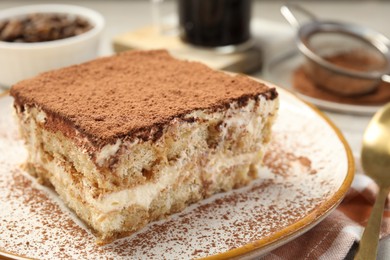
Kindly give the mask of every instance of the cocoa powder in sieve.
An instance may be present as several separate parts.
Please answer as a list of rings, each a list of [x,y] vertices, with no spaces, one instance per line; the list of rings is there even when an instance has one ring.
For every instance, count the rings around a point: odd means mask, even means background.
[[[300,93],[315,98],[340,103],[360,105],[379,105],[390,101],[390,83],[380,82],[376,90],[370,93],[362,95],[349,97],[345,96],[340,96],[321,87],[313,80],[310,77],[305,71],[304,65],[300,65],[293,73],[292,78],[293,88]],[[326,59],[336,65],[353,70],[360,71],[366,71],[380,68],[384,63],[380,64],[377,59],[371,58],[366,55],[362,56],[354,52],[347,52],[327,57]]]

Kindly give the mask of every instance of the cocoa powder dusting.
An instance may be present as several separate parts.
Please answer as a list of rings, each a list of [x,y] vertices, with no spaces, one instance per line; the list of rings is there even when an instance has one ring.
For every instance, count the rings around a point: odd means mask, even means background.
[[[284,177],[288,177],[290,172],[291,172],[294,165],[300,165],[302,174],[313,174],[317,173],[317,169],[313,169],[311,160],[308,157],[297,155],[293,152],[287,151],[283,148],[283,144],[282,144],[275,141],[268,145],[270,146],[268,151],[264,156],[263,163],[270,169],[271,169],[274,174],[279,175]]]
[[[290,225],[300,219],[313,210],[323,200],[322,196],[311,198],[309,204],[306,203],[305,191],[297,189],[295,198],[288,191],[288,197],[275,196],[274,192],[281,194],[297,186],[292,185],[294,175],[291,171],[291,159],[305,167],[311,165],[310,160],[292,153],[296,146],[286,150],[290,155],[278,164],[272,164],[269,159],[265,162],[271,171],[278,175],[280,170],[286,168],[280,165],[286,163],[290,165],[286,167],[290,172],[283,172],[284,177],[282,182],[264,177],[247,187],[224,194],[219,194],[214,196],[162,221],[152,223],[137,233],[127,238],[120,239],[108,245],[102,246],[96,245],[94,236],[74,222],[66,208],[57,204],[60,201],[53,201],[53,197],[46,194],[46,190],[36,189],[34,182],[18,169],[7,174],[0,174],[0,191],[7,191],[4,199],[0,194],[0,202],[16,203],[15,210],[23,210],[24,214],[13,214],[21,217],[7,218],[5,234],[0,224],[0,229],[6,237],[11,235],[16,237],[10,237],[5,241],[0,240],[0,249],[5,247],[2,241],[6,243],[5,250],[43,259],[52,258],[96,258],[115,259],[127,257],[138,258],[146,257],[150,258],[176,256],[185,256],[189,258],[198,258],[213,254],[220,253],[240,247],[250,242],[269,237],[275,232]],[[276,143],[271,145],[265,157],[277,159],[275,156],[280,153],[280,142],[287,141],[280,135],[273,138]],[[330,185],[324,182],[323,187]]]
[[[94,143],[103,145],[109,142],[114,142],[116,138],[127,136],[145,139],[157,139],[162,133],[163,126],[174,118],[179,117],[183,118],[185,114],[197,109],[205,109],[214,110],[226,108],[234,100],[244,105],[249,99],[257,98],[259,94],[268,99],[273,99],[277,97],[276,90],[242,75],[233,76],[213,70],[198,62],[181,61],[173,58],[165,51],[131,51],[108,57],[102,58],[89,62],[41,74],[37,77],[20,82],[13,86],[10,93],[15,98],[15,102],[20,105],[37,106],[43,109],[49,116],[57,117],[66,124],[77,129]],[[53,130],[63,130],[60,125],[46,125]]]

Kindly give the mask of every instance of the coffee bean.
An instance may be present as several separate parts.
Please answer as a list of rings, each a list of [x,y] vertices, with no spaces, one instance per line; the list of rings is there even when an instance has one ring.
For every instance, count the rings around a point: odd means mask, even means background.
[[[0,41],[15,42],[44,42],[67,38],[81,34],[92,29],[92,25],[85,19],[80,17],[64,14],[34,13],[21,18],[16,18],[0,21]]]

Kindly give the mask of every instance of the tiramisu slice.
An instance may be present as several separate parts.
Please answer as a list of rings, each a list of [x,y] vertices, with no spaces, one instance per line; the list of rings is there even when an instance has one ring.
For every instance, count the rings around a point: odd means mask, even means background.
[[[101,242],[105,243],[138,230],[148,223],[184,209],[188,205],[216,193],[245,185],[257,176],[257,167],[261,163],[264,146],[269,139],[271,126],[278,107],[277,91],[242,75],[234,76],[213,70],[199,63],[175,60],[166,51],[138,51],[129,52],[42,74],[34,78],[17,83],[11,90],[22,133],[29,151],[27,166],[29,172],[43,183],[52,185],[68,206],[93,229]]]

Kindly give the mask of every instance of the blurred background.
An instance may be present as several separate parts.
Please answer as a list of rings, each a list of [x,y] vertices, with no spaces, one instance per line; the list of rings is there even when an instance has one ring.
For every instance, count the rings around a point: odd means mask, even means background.
[[[289,2],[299,3],[312,12],[322,18],[352,22],[364,25],[381,32],[390,38],[390,1],[382,0],[363,0],[357,1],[355,0],[335,1],[323,0],[298,1],[263,0],[253,0],[252,18],[258,18],[278,22],[282,25],[288,25],[280,13],[280,8],[284,3]],[[152,23],[152,14],[151,7],[148,0],[112,0],[108,1],[98,0],[64,1],[52,0],[48,1],[42,0],[0,0],[0,9],[24,5],[47,3],[61,3],[79,5],[91,8],[101,13],[106,18],[106,28],[103,35],[103,40],[101,46],[101,54],[106,55],[112,53],[111,42],[112,38],[118,34],[133,30]],[[176,13],[176,0],[168,0],[161,4],[161,16],[167,16]],[[255,32],[258,28],[252,28]]]

